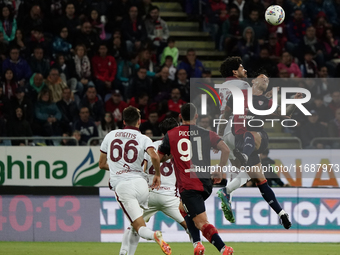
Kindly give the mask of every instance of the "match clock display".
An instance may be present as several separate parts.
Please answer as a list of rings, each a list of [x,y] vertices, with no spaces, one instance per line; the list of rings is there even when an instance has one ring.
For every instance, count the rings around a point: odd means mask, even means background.
[[[0,240],[3,241],[100,241],[100,233],[99,210],[100,206],[98,196],[64,195],[66,196],[22,195],[0,195]]]

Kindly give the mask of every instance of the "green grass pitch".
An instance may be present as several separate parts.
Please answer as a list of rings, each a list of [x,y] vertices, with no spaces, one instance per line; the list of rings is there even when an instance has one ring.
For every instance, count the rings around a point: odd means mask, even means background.
[[[0,255],[60,255],[104,255],[102,254],[119,255],[120,243],[107,243],[55,242],[0,242]],[[234,248],[234,254],[237,255],[249,254],[254,255],[340,255],[340,243],[227,243]],[[140,243],[136,252],[136,255],[159,255],[163,254],[157,244],[150,242],[148,243]],[[187,255],[193,254],[193,246],[189,243],[170,243],[174,255]],[[219,255],[219,253],[210,243],[204,243],[206,250],[205,255]]]

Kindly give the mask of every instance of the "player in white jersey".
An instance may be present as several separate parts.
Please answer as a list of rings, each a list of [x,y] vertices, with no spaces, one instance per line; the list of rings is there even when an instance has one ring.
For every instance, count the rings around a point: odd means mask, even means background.
[[[143,218],[143,208],[147,209],[148,205],[149,189],[147,181],[147,176],[144,172],[143,165],[145,151],[149,154],[155,170],[155,173],[151,187],[158,189],[160,186],[160,161],[151,139],[146,136],[141,134],[138,128],[141,122],[139,110],[131,106],[124,109],[123,114],[123,121],[125,126],[125,130],[116,130],[112,131],[106,135],[101,145],[101,153],[99,163],[99,167],[110,171],[110,187],[115,193],[116,199],[135,230],[142,238],[149,240],[154,240],[158,243],[165,254],[171,255],[171,247],[163,240],[161,231],[153,231],[147,227]]]
[[[226,119],[228,115],[228,124],[222,124],[218,125],[217,130],[218,135],[223,139],[230,149],[229,159],[228,164],[237,167],[238,171],[241,166],[240,163],[233,154],[233,150],[235,149],[235,137],[232,132],[231,127],[231,121],[233,117],[232,115],[225,111],[228,101],[232,101],[232,95],[230,90],[226,88],[220,88],[219,92],[222,102],[221,109],[221,114],[220,119]],[[221,64],[220,71],[222,76],[227,79],[225,83],[222,84],[222,86],[230,83],[234,86],[242,90],[246,90],[250,87],[249,83],[241,79],[247,78],[247,72],[244,68],[242,64],[242,59],[239,57],[229,57]],[[221,189],[217,193],[222,201],[222,209],[227,220],[231,222],[235,222],[231,207],[231,192],[240,187],[247,182],[250,178],[246,172],[239,171],[239,174],[232,181],[228,182],[226,187]]]
[[[176,195],[176,179],[174,167],[172,160],[170,159],[162,163],[160,167],[161,177],[161,183],[160,188],[151,190],[149,196],[148,208],[144,212],[143,217],[146,223],[156,213],[160,211],[176,221],[186,229],[187,229],[186,223],[179,210],[180,199]],[[139,241],[139,236],[133,229],[129,228],[124,232],[123,239],[119,255],[134,255]],[[149,184],[151,187],[153,178],[155,174],[155,170],[150,157],[147,153],[145,157],[146,164],[145,165],[146,172],[149,177]],[[168,118],[159,125],[164,135],[171,129],[179,125],[174,118]],[[162,142],[161,140],[153,143],[157,149]]]

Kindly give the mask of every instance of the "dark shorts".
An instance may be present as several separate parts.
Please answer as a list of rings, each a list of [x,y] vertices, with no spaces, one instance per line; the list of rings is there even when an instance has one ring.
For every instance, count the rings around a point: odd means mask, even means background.
[[[203,192],[205,191],[189,190],[185,190],[179,195],[181,195],[181,199],[185,210],[188,215],[192,218],[206,211],[205,209],[205,205],[204,201],[209,197],[211,193]]]
[[[254,166],[260,163],[261,162],[259,156],[259,154],[266,150],[268,146],[269,142],[269,139],[267,133],[263,130],[259,132],[258,132],[261,136],[261,142],[260,146],[258,150],[254,150],[253,152],[248,159],[247,167],[248,166]],[[244,141],[244,134],[239,134],[241,135],[235,135],[235,148],[242,152],[243,151]]]

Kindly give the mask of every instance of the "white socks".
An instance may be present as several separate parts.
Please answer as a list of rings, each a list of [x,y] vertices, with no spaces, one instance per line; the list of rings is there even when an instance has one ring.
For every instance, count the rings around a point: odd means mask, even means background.
[[[141,237],[148,240],[154,240],[154,232],[150,229],[144,226],[143,226],[139,228],[138,233],[140,236]]]
[[[249,175],[244,171],[240,171],[239,173],[232,181],[228,182],[226,187],[227,191],[228,194],[232,193],[235,190],[242,186],[246,183],[247,183],[248,179],[250,179]]]
[[[279,212],[278,216],[279,214],[279,218],[280,217],[286,213],[283,209]]]

